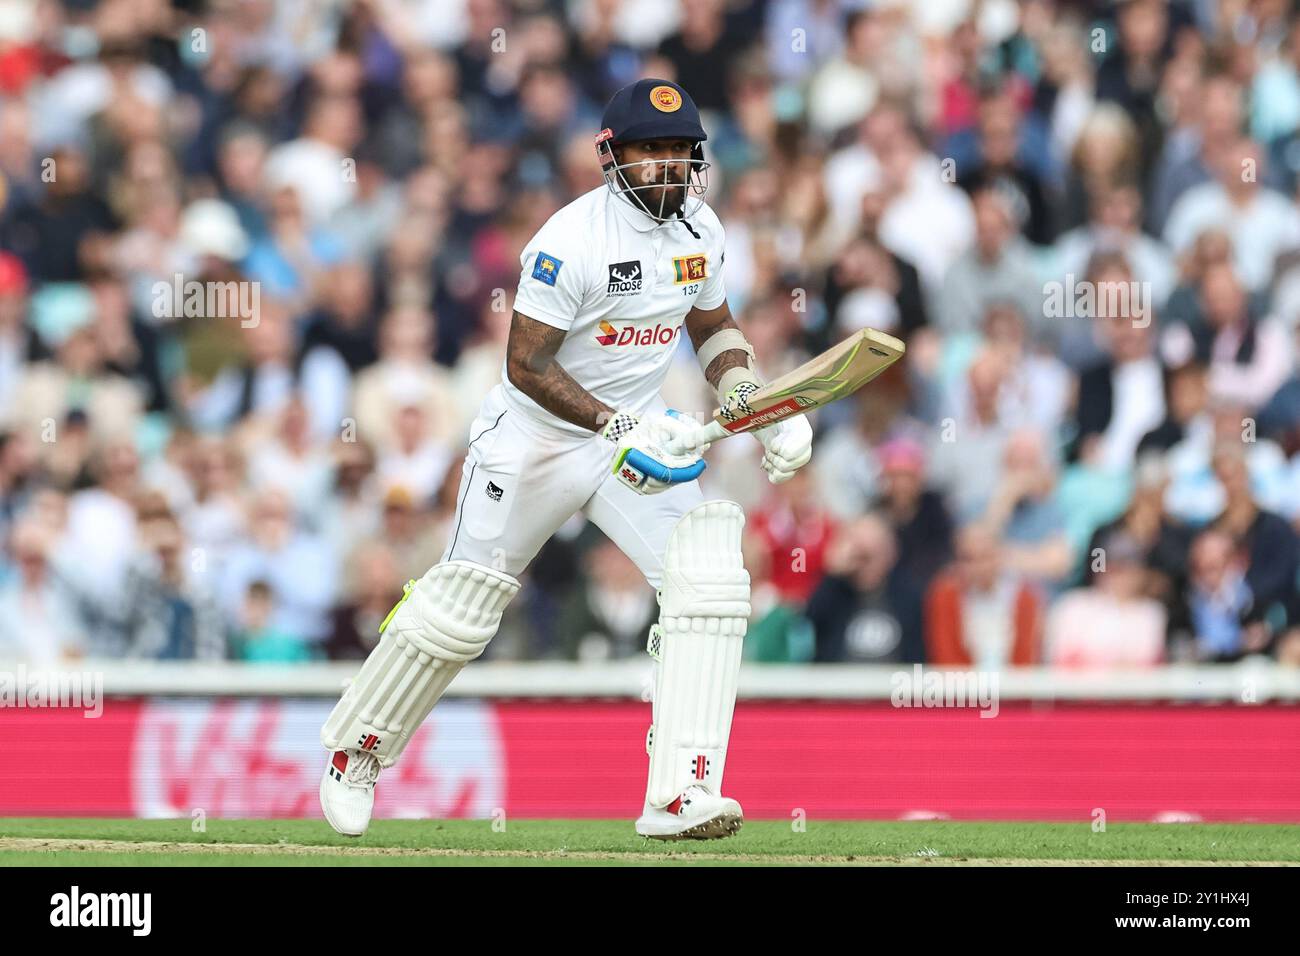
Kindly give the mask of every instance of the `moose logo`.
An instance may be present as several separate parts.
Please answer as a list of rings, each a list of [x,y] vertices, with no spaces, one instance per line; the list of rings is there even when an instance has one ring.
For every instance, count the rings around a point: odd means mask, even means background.
[[[607,295],[614,296],[626,296],[641,293],[643,279],[640,261],[634,260],[608,265],[609,275]]]

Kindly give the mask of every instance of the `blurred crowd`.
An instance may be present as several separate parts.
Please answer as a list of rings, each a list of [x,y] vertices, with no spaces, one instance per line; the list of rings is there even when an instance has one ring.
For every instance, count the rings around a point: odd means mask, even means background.
[[[866,325],[906,339],[907,359],[856,396],[818,413],[812,463],[787,485],[769,486],[749,438],[714,444],[704,491],[743,503],[755,605],[745,652],[752,661],[920,662],[972,666],[1138,667],[1263,655],[1300,665],[1300,207],[1300,11],[1284,0],[315,0],[0,0],[0,658],[46,663],[80,657],[286,662],[365,657],[403,584],[440,559],[454,516],[469,422],[500,373],[522,245],[559,206],[602,183],[592,140],[611,92],[643,75],[675,78],[705,112],[711,202],[726,226],[728,300],[770,379]],[[658,608],[634,565],[578,516],[540,552],[487,658],[608,660],[640,654]],[[676,407],[707,412],[714,401],[685,343],[664,392]]]

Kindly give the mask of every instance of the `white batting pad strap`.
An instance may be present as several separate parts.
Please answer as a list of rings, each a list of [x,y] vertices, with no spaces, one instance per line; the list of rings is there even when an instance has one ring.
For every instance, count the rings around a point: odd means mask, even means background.
[[[702,371],[707,372],[708,367],[717,356],[728,350],[737,349],[744,351],[749,355],[748,364],[752,368],[755,362],[755,354],[752,346],[739,329],[731,328],[725,328],[716,332],[703,343],[697,351],[697,358]]]
[[[691,785],[704,785],[717,795],[720,791],[735,701],[743,641],[749,613],[749,578],[741,561],[740,536],[744,521],[740,506],[727,500],[703,503],[685,514],[672,532],[665,555],[664,583],[658,594],[661,608],[650,753],[648,804],[657,807],[667,806]]]
[[[505,607],[520,588],[519,582],[509,575],[469,561],[452,561],[434,566],[416,583],[389,621],[382,636],[322,728],[321,739],[326,749],[366,749],[376,754],[382,767],[391,766],[463,665],[479,656],[496,632]]]

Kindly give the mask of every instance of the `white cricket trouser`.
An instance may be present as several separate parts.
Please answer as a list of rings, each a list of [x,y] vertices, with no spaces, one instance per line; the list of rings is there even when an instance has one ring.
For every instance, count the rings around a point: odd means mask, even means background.
[[[617,481],[611,472],[614,445],[600,435],[568,436],[506,407],[499,385],[489,394],[471,430],[451,538],[442,560],[467,559],[517,577],[557,529],[580,510],[639,567],[649,584],[656,589],[661,585],[664,553],[669,536],[681,515],[704,500],[697,481],[686,482],[655,495],[641,495]],[[663,411],[666,406],[659,398],[646,412]]]

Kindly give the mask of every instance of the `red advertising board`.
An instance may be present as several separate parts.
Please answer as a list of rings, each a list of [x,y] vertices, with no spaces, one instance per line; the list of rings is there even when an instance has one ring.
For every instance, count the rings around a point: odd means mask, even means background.
[[[886,702],[802,702],[740,702],[726,771],[727,791],[741,801],[749,818],[785,819],[802,810],[809,819],[904,818],[1087,820],[1099,808],[1112,820],[1182,819],[1300,822],[1300,707],[1284,705],[1113,704],[1081,705],[1002,704],[996,718],[984,718],[977,709],[895,709]],[[268,699],[110,700],[97,720],[72,709],[4,709],[0,753],[9,778],[0,792],[0,816],[188,816],[201,808],[209,817],[318,817],[316,792],[325,757],[316,735],[331,705],[327,701]],[[633,819],[643,803],[648,705],[636,702],[447,700],[440,704],[398,763],[381,777],[376,810],[378,817],[489,817],[499,809],[514,818],[575,817]]]

